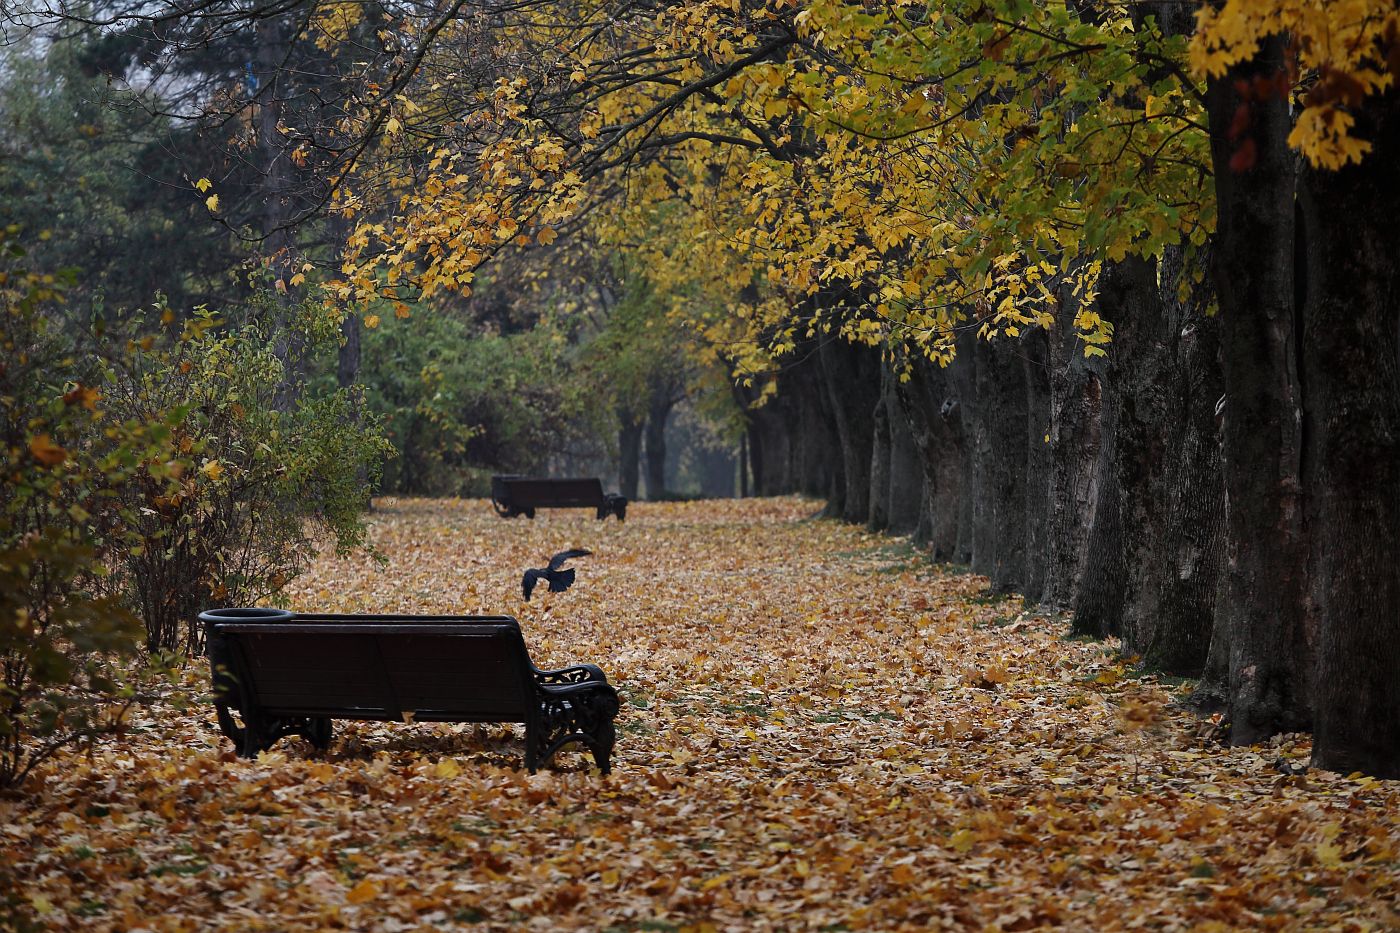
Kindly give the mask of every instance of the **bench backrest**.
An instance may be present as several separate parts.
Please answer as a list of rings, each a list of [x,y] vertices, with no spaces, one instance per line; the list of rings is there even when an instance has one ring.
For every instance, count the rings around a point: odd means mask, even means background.
[[[496,722],[528,722],[534,708],[534,674],[517,622],[507,617],[356,617],[354,622],[335,615],[299,615],[287,622],[241,622],[212,624],[209,634],[224,643],[232,674],[249,700],[271,716],[336,715],[346,718],[401,720],[409,712],[415,719]]]
[[[493,477],[493,490],[498,482],[505,495],[496,494],[497,499],[506,499],[519,508],[542,506],[569,507],[595,507],[604,503],[604,494],[601,482],[598,478],[566,478],[512,477]]]

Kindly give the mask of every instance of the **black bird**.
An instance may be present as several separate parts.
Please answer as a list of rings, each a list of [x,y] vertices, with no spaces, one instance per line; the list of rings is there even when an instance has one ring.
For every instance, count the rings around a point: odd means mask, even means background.
[[[561,592],[569,588],[575,580],[575,569],[561,569],[563,564],[570,559],[590,555],[591,551],[580,549],[570,549],[556,554],[550,559],[547,569],[528,568],[524,573],[522,583],[524,599],[528,601],[534,588],[539,581],[544,580],[548,582],[549,592]]]

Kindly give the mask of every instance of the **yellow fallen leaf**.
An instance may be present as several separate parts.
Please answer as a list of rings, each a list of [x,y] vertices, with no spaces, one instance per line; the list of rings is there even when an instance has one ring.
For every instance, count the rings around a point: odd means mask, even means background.
[[[462,769],[458,766],[455,760],[450,758],[444,758],[439,760],[434,770],[435,775],[441,779],[449,780],[457,777],[462,773]]]
[[[726,872],[712,877],[703,882],[700,886],[701,891],[707,891],[726,883],[731,877],[731,873]]]
[[[347,902],[351,904],[361,904],[374,899],[381,893],[378,885],[371,879],[365,878],[355,885],[346,896]]]

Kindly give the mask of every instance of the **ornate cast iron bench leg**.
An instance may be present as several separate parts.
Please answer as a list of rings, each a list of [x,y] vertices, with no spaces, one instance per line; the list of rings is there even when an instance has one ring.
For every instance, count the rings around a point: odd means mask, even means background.
[[[606,683],[593,681],[562,686],[541,686],[539,728],[532,748],[527,748],[527,768],[533,762],[535,767],[548,763],[559,749],[570,742],[580,742],[589,748],[601,772],[609,774],[611,754],[615,743],[614,718],[620,707],[616,691]]]
[[[223,703],[215,703],[216,717],[221,733],[232,741],[236,749],[241,749],[245,738],[245,730],[236,723],[229,705]]]
[[[307,717],[305,726],[301,731],[302,736],[318,751],[324,752],[329,748],[333,735],[333,724],[331,719],[326,717]]]
[[[615,744],[616,732],[612,721],[610,717],[597,728],[594,739],[590,744],[592,754],[601,774],[608,775],[611,769],[611,755]]]

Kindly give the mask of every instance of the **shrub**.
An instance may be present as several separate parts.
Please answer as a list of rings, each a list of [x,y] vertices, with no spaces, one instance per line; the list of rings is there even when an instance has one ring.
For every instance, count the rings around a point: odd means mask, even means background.
[[[224,330],[210,311],[202,310],[183,322],[158,304],[162,335],[129,343],[122,361],[108,367],[104,396],[115,423],[132,429],[161,423],[170,427],[171,459],[150,459],[137,479],[121,491],[129,521],[123,530],[122,571],[146,625],[148,648],[193,653],[203,646],[197,612],[215,605],[248,605],[273,597],[313,558],[320,535],[327,533],[341,552],[362,544],[366,530],[361,517],[383,461],[392,451],[352,390],[306,393],[284,404],[283,365],[256,323]]]
[[[117,490],[152,452],[151,436],[100,431],[100,396],[62,336],[54,333],[46,313],[59,299],[60,281],[25,269],[13,227],[0,231],[0,433],[3,437],[3,480],[0,484],[0,767],[0,787],[18,784],[34,767],[61,748],[118,727],[128,699],[114,676],[113,659],[134,651],[141,625],[104,582],[113,541],[106,531],[120,522]]]
[[[578,460],[601,455],[597,419],[611,414],[574,374],[571,348],[561,333],[546,326],[507,335],[490,333],[450,313],[424,312],[406,321],[390,320],[364,333],[364,375],[368,409],[378,413],[399,456],[386,467],[384,488],[389,492],[432,495],[487,494],[491,473],[549,471],[549,456],[563,454]]]

